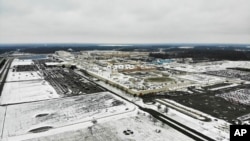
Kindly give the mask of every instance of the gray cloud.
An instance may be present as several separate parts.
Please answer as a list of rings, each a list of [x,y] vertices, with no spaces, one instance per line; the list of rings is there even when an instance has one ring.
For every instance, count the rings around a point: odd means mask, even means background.
[[[250,0],[188,0],[95,0],[0,0],[0,43],[37,42],[84,42],[107,43],[142,43],[146,42],[155,43],[195,42],[208,43],[250,43],[250,15],[249,11],[250,7]]]

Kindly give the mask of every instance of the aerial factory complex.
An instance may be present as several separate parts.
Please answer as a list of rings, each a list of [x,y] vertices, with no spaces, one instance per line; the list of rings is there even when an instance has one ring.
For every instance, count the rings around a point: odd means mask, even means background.
[[[81,140],[92,141],[137,141],[141,140],[150,141],[167,141],[212,140],[225,141],[229,140],[229,125],[234,124],[250,125],[250,59],[231,59],[214,57],[196,58],[189,56],[178,56],[177,54],[196,49],[192,47],[176,47],[174,51],[167,48],[140,49],[116,50],[79,49],[69,48],[58,50],[52,53],[38,54],[23,50],[16,50],[2,54],[0,58],[1,87],[0,104],[0,141],[15,141],[19,140],[30,141],[77,141]],[[243,52],[249,54],[249,50],[240,51],[236,53]]]

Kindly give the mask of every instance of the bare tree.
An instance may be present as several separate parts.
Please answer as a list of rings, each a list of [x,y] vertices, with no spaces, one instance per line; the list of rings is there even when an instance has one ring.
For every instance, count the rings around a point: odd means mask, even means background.
[[[91,122],[95,125],[97,122],[96,118],[95,120],[94,118]]]
[[[165,113],[168,113],[168,107],[165,107],[164,110]]]
[[[160,104],[157,106],[158,110],[162,109],[161,108],[161,105]]]
[[[152,120],[154,124],[155,126],[155,124],[157,121],[158,120],[154,117],[152,117]]]
[[[88,127],[89,130],[91,134],[92,136],[93,134],[92,126]]]
[[[148,116],[150,120],[152,119],[152,115],[149,114]]]
[[[165,123],[163,122],[161,122],[161,126],[164,127]]]
[[[140,111],[138,111],[137,113],[139,116],[140,112]]]

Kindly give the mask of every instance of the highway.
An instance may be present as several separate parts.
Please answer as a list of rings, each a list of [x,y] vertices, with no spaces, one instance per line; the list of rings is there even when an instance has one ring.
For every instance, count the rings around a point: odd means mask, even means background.
[[[0,77],[1,80],[0,81],[1,82],[0,87],[0,95],[1,97],[2,90],[7,77],[9,69],[13,60],[13,58],[8,58],[5,64],[1,70]]]

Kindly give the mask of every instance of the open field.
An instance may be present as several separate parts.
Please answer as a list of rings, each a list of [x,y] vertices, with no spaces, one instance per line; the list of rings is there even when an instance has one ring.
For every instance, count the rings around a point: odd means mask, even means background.
[[[52,129],[66,126],[83,122],[92,122],[93,118],[97,119],[111,116],[130,112],[135,110],[135,106],[134,106],[118,97],[114,96],[110,93],[106,92],[87,95],[85,95],[60,99],[53,99],[44,101],[27,103],[14,105],[8,105],[7,110],[3,135],[4,138],[9,137],[28,134],[43,132]]]
[[[9,69],[9,71],[8,75],[6,79],[6,82],[21,81],[37,80],[42,80],[43,78],[39,71],[31,71],[17,72],[12,70],[14,69]]]
[[[58,98],[59,96],[56,92],[54,88],[47,82],[44,80],[36,80],[32,81],[25,81],[13,82],[5,83],[4,86],[1,97],[0,102],[1,105],[8,104],[18,103],[25,102],[35,101],[49,99],[54,98]]]
[[[141,113],[139,115],[130,117],[122,118],[115,120],[110,121],[109,119],[104,122],[98,122],[97,124],[73,131],[63,132],[65,133],[60,133],[44,137],[30,139],[29,141],[48,141],[52,140],[63,141],[77,141],[81,140],[88,141],[122,141],[126,140],[133,141],[137,141],[141,140],[146,141],[188,141],[192,140],[192,139],[182,134],[171,127],[159,121],[153,119],[149,116],[145,114]]]
[[[156,103],[148,103],[145,105],[149,108],[155,109],[156,110],[168,117],[177,121],[184,124],[186,126],[213,139],[217,141],[224,141],[229,140],[229,123],[223,120],[219,119],[216,118],[212,116],[199,111],[194,109],[190,108],[168,99],[161,99],[159,102],[159,99],[156,99]],[[209,121],[203,121],[199,119],[201,118],[196,118],[197,116],[200,117],[206,117],[212,120]],[[183,107],[183,109],[181,110],[188,109],[184,113],[178,110],[179,108],[177,107]],[[167,106],[171,103],[172,107]],[[166,100],[168,104],[166,106]],[[187,112],[191,112],[192,113],[187,113]],[[158,107],[160,106],[161,108]],[[167,112],[166,110],[167,107]]]
[[[4,124],[4,120],[5,116],[6,107],[2,106],[0,106],[0,138],[1,140],[3,128]]]
[[[59,96],[53,87],[47,82],[43,79],[42,75],[38,70],[37,72],[37,68],[32,60],[24,60],[14,59],[11,64],[10,63],[11,68],[5,70],[8,72],[6,80],[3,86],[1,94],[0,103],[1,105],[18,103],[35,101],[48,99],[53,98],[58,98]]]

